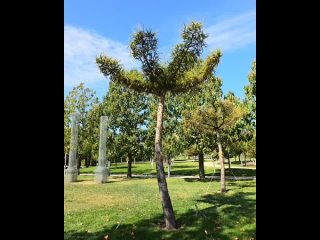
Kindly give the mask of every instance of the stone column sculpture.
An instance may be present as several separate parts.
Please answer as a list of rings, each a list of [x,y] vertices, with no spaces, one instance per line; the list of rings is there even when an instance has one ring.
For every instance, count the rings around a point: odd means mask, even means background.
[[[71,139],[70,144],[69,161],[69,165],[66,171],[66,181],[70,183],[73,182],[75,182],[77,179],[78,173],[77,164],[77,160],[76,155],[77,157],[78,137],[78,126],[80,115],[80,114],[76,112],[71,114],[71,121],[72,119],[71,128]]]
[[[101,116],[100,121],[100,134],[99,151],[99,155],[98,164],[97,168],[95,172],[96,176],[96,183],[105,183],[107,180],[108,173],[108,169],[106,166],[107,162],[106,155],[106,144],[108,121],[108,117],[106,116]]]

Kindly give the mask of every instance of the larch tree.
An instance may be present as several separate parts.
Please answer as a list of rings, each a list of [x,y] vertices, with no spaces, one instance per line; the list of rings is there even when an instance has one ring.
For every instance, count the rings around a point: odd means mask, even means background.
[[[232,128],[237,121],[242,117],[243,113],[242,107],[237,105],[229,100],[223,100],[221,99],[213,105],[204,105],[192,112],[191,118],[194,123],[198,124],[197,128],[199,129],[202,128],[202,130],[208,133],[212,133],[216,135],[216,141],[218,149],[219,160],[220,164],[221,172],[220,171],[221,177],[221,192],[226,192],[225,174],[224,159],[224,155],[222,143],[222,135],[227,132]]]
[[[97,57],[96,61],[101,72],[113,82],[117,82],[134,90],[148,94],[152,94],[157,97],[158,101],[157,119],[155,141],[155,155],[157,170],[157,178],[162,206],[164,215],[165,225],[167,229],[176,229],[177,225],[170,197],[164,171],[162,151],[162,135],[165,99],[168,93],[179,94],[196,87],[210,77],[218,64],[222,53],[218,50],[214,51],[204,60],[201,59],[201,54],[206,44],[205,41],[207,34],[205,34],[201,23],[193,22],[189,25],[184,27],[181,35],[182,39],[182,43],[176,45],[171,54],[171,59],[168,63],[161,64],[158,49],[158,40],[155,33],[150,30],[139,30],[133,36],[130,46],[132,56],[141,62],[142,66],[141,71],[135,70],[125,70],[118,60],[105,55],[101,55]]]

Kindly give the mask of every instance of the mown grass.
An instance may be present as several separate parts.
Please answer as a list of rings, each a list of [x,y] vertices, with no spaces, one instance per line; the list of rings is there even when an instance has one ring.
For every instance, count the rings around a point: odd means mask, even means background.
[[[188,161],[176,161],[172,166],[171,171],[171,175],[190,175],[194,176],[199,174],[198,162]],[[232,164],[229,170],[227,164],[225,165],[226,171],[226,176],[256,176],[256,170],[254,166],[251,166],[247,168],[239,167],[239,165]],[[132,164],[132,174],[137,174],[154,175],[156,174],[155,163],[153,169],[149,162],[137,162],[136,164]],[[220,166],[216,165],[214,169],[212,161],[205,161],[205,176],[212,176],[214,172],[216,177],[220,175]],[[116,163],[118,164],[111,163],[111,174],[127,174],[127,163]],[[79,173],[94,173],[96,167],[90,167],[88,168],[81,168]]]
[[[209,181],[201,182],[196,179],[167,179],[170,193],[177,220],[180,228],[174,231],[167,231],[160,228],[163,223],[162,211],[156,179],[141,179],[135,178],[131,179],[110,177],[108,183],[100,185],[95,184],[92,176],[79,176],[79,182],[69,184],[65,183],[64,196],[64,240],[102,240],[107,234],[109,240],[136,239],[150,240],[171,239],[176,240],[207,239],[233,240],[237,238],[243,240],[255,239],[256,226],[255,221],[256,192],[255,181],[227,181],[228,192],[224,194],[219,193],[220,182],[216,181]]]

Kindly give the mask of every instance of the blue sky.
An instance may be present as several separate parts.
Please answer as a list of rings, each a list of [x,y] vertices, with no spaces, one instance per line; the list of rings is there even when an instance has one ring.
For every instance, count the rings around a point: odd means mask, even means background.
[[[241,98],[244,96],[243,87],[248,84],[247,76],[250,70],[252,61],[256,58],[256,2],[251,0],[139,0],[64,0],[64,95],[66,96],[70,90],[81,82],[97,92],[97,96],[101,98],[106,92],[108,88],[108,80],[102,76],[95,64],[95,57],[101,53],[105,53],[120,60],[125,67],[130,68],[139,67],[139,63],[130,57],[130,50],[128,46],[133,32],[140,27],[150,28],[158,33],[159,43],[159,49],[163,60],[167,60],[173,46],[180,42],[180,33],[184,24],[188,24],[193,20],[203,22],[205,31],[209,34],[207,50],[202,54],[204,58],[212,49],[221,48],[223,55],[216,74],[223,79],[223,92],[232,91]]]

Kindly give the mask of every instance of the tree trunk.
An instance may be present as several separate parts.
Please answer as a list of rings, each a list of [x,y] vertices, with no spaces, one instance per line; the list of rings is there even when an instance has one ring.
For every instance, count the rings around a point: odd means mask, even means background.
[[[199,153],[198,152],[199,164],[199,176],[201,181],[205,180],[204,164],[204,156],[203,152]]]
[[[77,163],[78,175],[80,175],[81,162],[80,155],[81,154],[76,155],[78,156]]]
[[[242,154],[239,154],[239,164],[241,164],[241,160],[240,155]]]
[[[65,174],[67,163],[67,154],[65,151],[64,165],[64,174]]]
[[[231,164],[229,152],[227,153],[228,159],[227,157],[228,161],[228,165],[230,166],[228,166],[230,170],[231,168]]]
[[[88,166],[89,168],[92,164],[92,153],[90,151],[89,156],[89,161]]]
[[[219,157],[220,165],[221,171],[220,169],[221,177],[220,181],[221,187],[221,193],[226,192],[225,174],[224,159],[224,157],[221,143],[220,136],[220,135],[217,131],[217,141],[219,152]]]
[[[246,166],[247,165],[246,160],[246,154],[244,152],[244,166]]]
[[[90,161],[89,160],[89,155],[87,152],[85,159],[85,167],[88,168],[89,166]]]
[[[67,153],[66,151],[64,161],[64,165],[67,166]]]
[[[155,154],[157,174],[157,178],[160,195],[163,211],[165,223],[167,229],[176,229],[176,222],[170,197],[165,176],[162,153],[162,138],[163,120],[164,104],[165,98],[164,94],[159,97],[159,101],[157,115],[157,121],[155,141]]]
[[[132,165],[132,156],[129,152],[128,157],[128,161],[127,174],[127,178],[131,178],[132,177],[132,173],[131,169]]]

